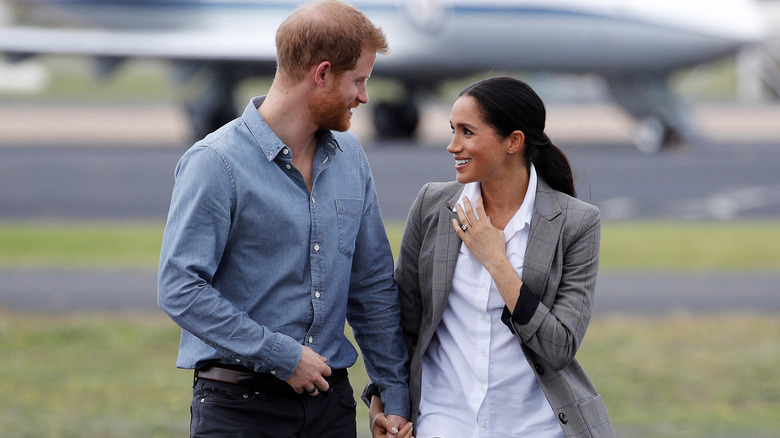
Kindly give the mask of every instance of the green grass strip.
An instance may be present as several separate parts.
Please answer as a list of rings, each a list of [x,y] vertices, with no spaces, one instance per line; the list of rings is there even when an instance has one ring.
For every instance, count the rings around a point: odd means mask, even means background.
[[[657,221],[609,222],[602,226],[601,270],[620,271],[774,271],[780,269],[780,220],[715,222]],[[137,223],[133,222],[0,222],[0,267],[34,268],[38,267],[79,268],[101,267],[154,269],[157,265],[164,223],[160,222]],[[398,251],[403,225],[397,222],[388,222],[387,231],[394,253]]]

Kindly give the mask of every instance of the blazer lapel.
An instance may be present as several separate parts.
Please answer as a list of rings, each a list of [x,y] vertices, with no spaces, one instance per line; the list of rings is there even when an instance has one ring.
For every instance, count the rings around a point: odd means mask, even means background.
[[[523,273],[523,282],[536,294],[539,299],[543,300],[546,285],[551,266],[555,256],[564,220],[561,209],[554,192],[543,180],[539,179],[537,188],[535,205],[528,245],[525,254]]]
[[[438,326],[446,306],[449,294],[452,288],[452,281],[459,252],[462,241],[453,228],[452,219],[458,216],[453,210],[462,190],[462,186],[453,197],[440,205],[434,259],[434,266],[443,266],[445,269],[433,269],[433,287],[432,296],[433,322],[434,326]]]

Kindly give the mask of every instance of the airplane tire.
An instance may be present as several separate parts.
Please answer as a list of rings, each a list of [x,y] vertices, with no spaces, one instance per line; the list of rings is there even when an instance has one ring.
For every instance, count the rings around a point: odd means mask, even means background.
[[[419,112],[416,106],[411,103],[394,104],[383,102],[376,105],[373,116],[374,125],[377,137],[381,139],[408,139],[414,136],[419,120]]]
[[[658,118],[651,117],[640,120],[637,126],[634,138],[634,146],[641,152],[647,154],[656,154],[669,144],[672,137],[672,130]]]

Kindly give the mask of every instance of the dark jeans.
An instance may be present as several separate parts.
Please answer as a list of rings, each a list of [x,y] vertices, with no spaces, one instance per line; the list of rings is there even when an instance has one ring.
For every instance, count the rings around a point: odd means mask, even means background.
[[[351,385],[347,379],[331,387],[329,391],[316,396],[292,394],[280,394],[256,391],[232,384],[198,379],[193,387],[193,399],[191,405],[191,437],[202,437],[303,438],[307,437],[318,438],[356,438],[356,403]]]

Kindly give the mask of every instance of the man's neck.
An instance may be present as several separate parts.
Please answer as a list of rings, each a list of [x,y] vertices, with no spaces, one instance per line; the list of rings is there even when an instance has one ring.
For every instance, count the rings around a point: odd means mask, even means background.
[[[293,153],[293,157],[312,155],[317,146],[317,127],[310,120],[307,104],[308,90],[303,90],[301,86],[283,87],[274,82],[269,91],[267,96],[258,110],[260,114],[271,129]]]

